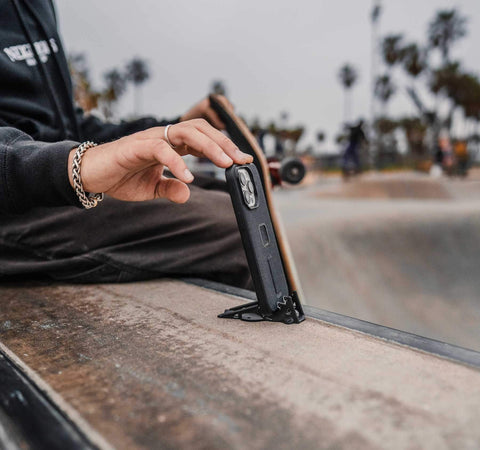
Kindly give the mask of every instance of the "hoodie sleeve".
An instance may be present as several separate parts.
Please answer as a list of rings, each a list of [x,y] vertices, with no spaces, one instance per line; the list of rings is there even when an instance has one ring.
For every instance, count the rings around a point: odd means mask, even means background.
[[[68,157],[71,150],[80,144],[76,141],[66,141],[50,143],[35,141],[28,135],[12,127],[0,126],[0,211],[4,213],[20,213],[37,206],[62,206],[73,205],[81,207],[74,191],[70,184],[68,176]]]
[[[85,115],[82,109],[77,108],[76,113],[81,135],[86,140],[91,140],[99,143],[108,142],[149,128],[171,124],[178,123],[181,117],[171,120],[158,120],[153,117],[146,117],[130,121],[123,121],[116,123],[105,122],[93,115]]]

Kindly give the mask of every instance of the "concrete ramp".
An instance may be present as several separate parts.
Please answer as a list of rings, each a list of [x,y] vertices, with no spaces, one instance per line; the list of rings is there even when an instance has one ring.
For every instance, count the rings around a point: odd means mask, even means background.
[[[422,173],[410,172],[386,173],[368,173],[357,178],[353,178],[345,182],[339,182],[338,177],[334,177],[332,183],[325,183],[313,194],[319,198],[352,199],[405,199],[422,200],[429,199],[442,200],[453,199],[462,200],[480,198],[480,171],[475,170],[469,179],[457,178],[433,178]]]
[[[2,349],[40,382],[39,387],[97,446],[123,449],[148,448],[215,449],[295,449],[454,448],[475,449],[480,441],[479,417],[480,371],[462,365],[310,318],[300,325],[244,322],[217,318],[217,313],[243,300],[178,281],[165,280],[124,285],[0,287],[0,338]]]
[[[327,183],[302,190],[278,193],[277,199],[282,209],[297,266],[308,303],[317,307],[473,349],[480,350],[480,185],[478,181],[432,180],[420,174],[367,177],[347,183]]]
[[[320,190],[316,195],[320,198],[359,198],[382,199],[450,199],[451,195],[441,181],[414,174],[396,174],[389,176],[365,176],[360,179],[353,179],[340,185],[334,185],[330,188]]]
[[[252,323],[216,318],[225,309],[248,301],[177,280],[162,280],[149,282],[111,285],[0,285],[0,448],[28,448],[28,435],[19,434],[19,410],[27,410],[30,426],[39,416],[29,399],[36,398],[57,420],[57,429],[70,434],[71,445],[43,448],[194,449],[374,449],[378,448],[479,449],[480,439],[480,354],[474,352],[349,319],[309,308],[310,317],[303,324]],[[278,191],[277,195],[309,304],[479,350],[479,304],[480,206],[474,195],[455,197],[461,188],[444,185],[449,199],[323,199],[317,194],[323,187]],[[13,367],[20,382],[10,391],[6,389],[7,367]],[[30,433],[58,434],[40,420]],[[30,380],[32,396],[24,395],[21,382]],[[461,186],[465,193],[472,193],[467,184]],[[432,355],[433,350],[449,359]]]

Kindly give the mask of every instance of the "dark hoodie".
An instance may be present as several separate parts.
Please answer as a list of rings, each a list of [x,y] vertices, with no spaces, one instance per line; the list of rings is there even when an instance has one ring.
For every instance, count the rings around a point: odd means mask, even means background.
[[[85,140],[104,142],[154,126],[162,126],[169,122],[148,118],[117,124],[105,123],[92,116],[85,116],[82,111],[74,106],[72,85],[65,56],[57,29],[54,7],[50,0],[0,0],[0,213],[19,213],[36,206],[51,206],[80,205],[69,182],[67,165],[69,152]]]

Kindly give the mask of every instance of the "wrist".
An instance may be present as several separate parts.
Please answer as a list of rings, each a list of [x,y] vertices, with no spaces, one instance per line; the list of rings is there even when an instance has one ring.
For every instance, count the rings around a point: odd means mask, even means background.
[[[88,151],[95,148],[97,144],[88,141],[83,143],[78,147],[70,152],[69,157],[69,179],[71,184],[83,206],[87,209],[97,206],[97,203],[103,200],[104,194],[102,193],[92,193],[96,191],[91,188],[88,182],[89,163],[84,164],[89,158],[85,156],[92,153]]]
[[[69,181],[72,188],[74,187],[73,180],[73,174],[72,169],[73,165],[73,161],[76,150],[77,152],[77,147],[75,147],[75,148],[71,150],[69,154],[67,168]]]
[[[90,164],[87,161],[91,155],[93,148],[88,152],[83,155],[81,164],[82,168],[82,184],[85,191],[90,192],[88,178],[89,180],[89,170],[88,168]],[[68,159],[68,176],[71,187],[74,188],[73,173],[73,161],[76,153],[79,147],[76,147],[70,151]]]

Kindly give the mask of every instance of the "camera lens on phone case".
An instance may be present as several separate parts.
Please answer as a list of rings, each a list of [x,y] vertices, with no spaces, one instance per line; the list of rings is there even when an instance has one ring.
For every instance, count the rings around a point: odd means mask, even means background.
[[[253,194],[254,192],[253,183],[250,181],[248,181],[247,184],[247,188],[249,192]]]
[[[247,179],[246,175],[244,171],[239,171],[239,176],[241,184],[244,185],[247,183]]]
[[[245,190],[243,193],[244,199],[248,207],[252,208],[255,204],[255,199],[254,195],[250,194],[249,192]]]

